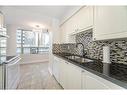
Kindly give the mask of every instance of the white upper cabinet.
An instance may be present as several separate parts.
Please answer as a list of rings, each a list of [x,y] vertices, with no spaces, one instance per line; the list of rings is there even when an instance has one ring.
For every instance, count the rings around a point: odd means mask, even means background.
[[[60,26],[60,38],[61,36],[60,41],[61,39],[60,43],[63,43],[64,42],[64,38],[65,34],[64,36],[65,32],[64,34],[65,29],[65,25],[61,25],[63,26]]]
[[[119,38],[123,38],[127,37],[127,7],[125,6],[97,6],[95,7],[94,8],[94,26],[93,39],[96,40],[114,39]]]
[[[60,33],[61,31],[60,35],[60,39],[61,41],[59,42],[63,43],[67,43],[68,41],[67,30],[66,32],[67,28],[66,29],[67,26],[65,22],[61,27],[60,25]]]
[[[75,16],[76,18],[77,28],[77,32],[81,32],[82,30],[87,29],[93,26],[93,7],[91,6],[85,6],[87,7],[83,7]]]
[[[64,41],[64,43],[68,43],[73,42],[69,40],[70,36],[72,36],[72,35],[80,32],[84,30],[86,30],[92,27],[93,25],[93,7],[91,6],[86,6],[84,7],[83,7],[70,18],[68,19],[70,20],[68,20],[60,27],[62,35],[61,33],[62,36],[61,37],[62,41],[61,39],[62,44]]]
[[[89,30],[87,29],[93,28],[93,40],[101,40],[114,39],[123,38],[127,38],[127,6],[94,6],[96,7],[90,6],[86,6],[84,7],[83,7],[76,13],[67,21],[60,27],[62,27],[64,26],[62,37],[64,39],[63,42],[70,42],[69,37],[70,39],[70,35],[72,35],[78,33],[82,31]]]
[[[77,27],[77,23],[73,15],[66,23],[66,28],[67,34],[72,34],[70,33],[74,32]]]
[[[78,33],[93,26],[93,7],[91,6],[87,6],[83,7],[75,14],[69,19],[67,23],[68,23],[68,28],[70,28],[68,32],[69,34]],[[69,27],[70,26],[72,27]]]

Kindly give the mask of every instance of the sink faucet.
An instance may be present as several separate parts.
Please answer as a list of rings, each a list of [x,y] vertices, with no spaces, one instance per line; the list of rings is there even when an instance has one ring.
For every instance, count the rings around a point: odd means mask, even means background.
[[[81,43],[76,43],[76,47],[78,47],[78,45],[82,45],[83,49],[82,52],[83,50],[83,57],[85,57],[87,53],[86,53],[84,49],[84,45]]]

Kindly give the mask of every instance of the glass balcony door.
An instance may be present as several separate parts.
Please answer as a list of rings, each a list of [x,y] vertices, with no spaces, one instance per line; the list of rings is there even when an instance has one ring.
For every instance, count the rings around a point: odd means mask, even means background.
[[[17,30],[17,53],[22,54],[40,54],[46,52],[50,51],[49,50],[49,33],[46,31],[40,32],[42,31],[38,32],[29,30]]]

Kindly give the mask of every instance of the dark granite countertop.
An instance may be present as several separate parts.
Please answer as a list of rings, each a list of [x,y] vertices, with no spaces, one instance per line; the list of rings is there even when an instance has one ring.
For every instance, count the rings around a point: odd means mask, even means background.
[[[71,54],[59,53],[54,53],[54,55],[63,59],[71,63],[84,69],[90,72],[103,78],[113,83],[115,83],[115,84],[127,89],[127,65],[123,64],[117,63],[106,64],[101,62],[100,60],[92,59],[90,59],[94,61],[90,62],[86,62],[84,63],[78,62],[74,60],[72,60],[64,56],[70,55]],[[104,69],[106,67],[104,66],[109,67],[109,69],[108,73],[106,72],[105,74]]]

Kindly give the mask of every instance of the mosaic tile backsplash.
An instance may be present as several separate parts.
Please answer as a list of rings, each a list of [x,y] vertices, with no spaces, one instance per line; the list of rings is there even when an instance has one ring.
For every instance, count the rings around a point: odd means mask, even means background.
[[[76,36],[76,43],[74,43],[62,44],[54,44],[53,47],[53,53],[70,53],[75,54],[82,55],[82,47],[78,46],[80,47],[76,48],[76,44],[77,43],[82,43],[84,46],[87,53],[87,55],[86,56],[90,58],[98,59],[102,60],[103,56],[103,46],[110,46],[110,50],[111,54],[110,53],[111,62],[118,63],[122,63],[127,64],[127,39],[121,40],[116,40],[100,41],[92,41],[92,29],[85,31],[78,34]]]

